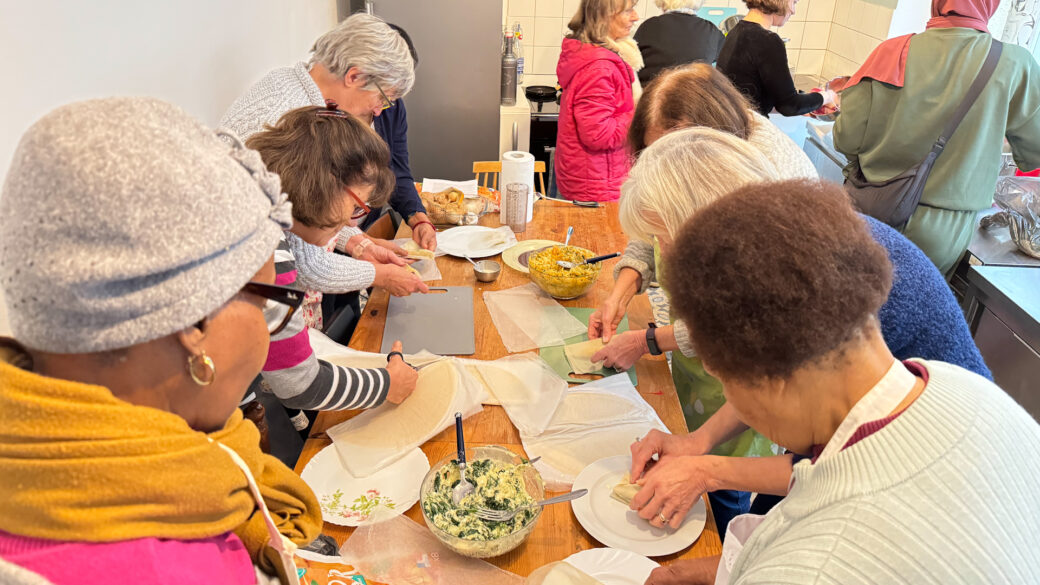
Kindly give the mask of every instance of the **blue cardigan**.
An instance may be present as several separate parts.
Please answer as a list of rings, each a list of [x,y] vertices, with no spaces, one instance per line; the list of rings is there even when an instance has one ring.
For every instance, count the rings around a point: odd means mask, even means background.
[[[392,107],[384,111],[374,119],[374,128],[377,133],[389,146],[391,153],[391,168],[396,177],[396,188],[389,201],[390,206],[406,220],[416,213],[425,213],[426,211],[416,190],[410,168],[407,140],[407,132],[408,128],[406,108],[402,99],[398,99]],[[365,218],[360,227],[365,230],[381,216],[381,208],[373,208],[372,212]]]
[[[888,299],[878,312],[883,336],[894,357],[901,360],[914,357],[945,362],[957,365],[992,380],[992,376],[972,338],[966,320],[947,283],[935,266],[921,250],[896,230],[868,216],[862,216],[867,222],[875,240],[886,248],[894,268],[893,283]]]

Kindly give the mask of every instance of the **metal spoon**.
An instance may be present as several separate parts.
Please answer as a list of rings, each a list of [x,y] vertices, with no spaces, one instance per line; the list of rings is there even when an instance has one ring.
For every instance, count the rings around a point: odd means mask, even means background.
[[[453,502],[457,507],[461,501],[475,490],[475,486],[465,478],[466,458],[462,422],[462,416],[461,412],[455,413],[457,445],[457,456],[460,475],[460,482],[453,488],[452,495]]]
[[[493,510],[482,508],[477,509],[477,515],[479,519],[498,522],[505,522],[510,520],[523,510],[570,501],[582,497],[588,493],[588,489],[579,489],[562,495],[513,510]]]
[[[569,270],[581,265],[592,264],[605,260],[620,256],[619,252],[613,253],[601,256],[590,258],[576,264],[571,262],[560,260],[556,261],[557,264],[562,267]]]
[[[573,226],[569,226],[567,232],[565,239],[564,246],[565,246],[569,245],[569,241],[571,238],[573,234],[574,230]]]
[[[475,262],[468,256],[464,256],[467,261],[468,261],[475,267],[477,266],[476,262]]]

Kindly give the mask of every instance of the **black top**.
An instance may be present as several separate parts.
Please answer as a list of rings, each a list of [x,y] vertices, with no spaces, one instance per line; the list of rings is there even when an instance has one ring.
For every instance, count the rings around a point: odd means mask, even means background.
[[[726,38],[718,28],[710,22],[695,15],[678,12],[671,12],[647,19],[640,25],[634,36],[639,46],[645,65],[637,74],[641,83],[644,87],[657,76],[662,70],[698,61],[709,63],[715,62]]]
[[[795,116],[804,114],[822,107],[825,98],[819,93],[802,93],[796,89],[789,69],[785,45],[779,36],[756,23],[741,20],[729,33],[717,59],[717,66],[752,103],[759,113],[766,115],[775,108],[783,116]]]

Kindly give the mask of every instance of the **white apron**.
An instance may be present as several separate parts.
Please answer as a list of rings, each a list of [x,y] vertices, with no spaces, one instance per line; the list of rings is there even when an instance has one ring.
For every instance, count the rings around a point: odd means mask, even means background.
[[[280,580],[283,585],[295,585],[299,580],[293,554],[297,547],[293,542],[279,532],[264,502],[258,486],[248,466],[236,452],[223,444],[213,441],[227,453],[244,474],[255,502],[264,519],[271,540],[267,545],[277,553],[279,560],[279,564],[276,568]]]

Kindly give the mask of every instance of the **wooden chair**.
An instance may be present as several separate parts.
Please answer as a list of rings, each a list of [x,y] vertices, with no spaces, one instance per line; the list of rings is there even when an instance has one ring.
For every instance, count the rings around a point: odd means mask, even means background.
[[[477,161],[473,163],[473,171],[477,180],[479,185],[486,188],[498,190],[499,177],[502,167],[501,161]],[[534,171],[537,176],[537,185],[540,191],[543,195],[547,193],[544,181],[544,174],[546,170],[545,162],[536,160],[534,164]]]

